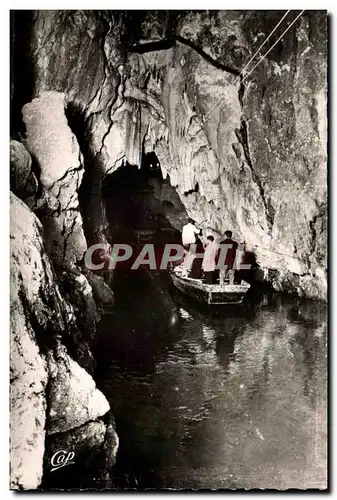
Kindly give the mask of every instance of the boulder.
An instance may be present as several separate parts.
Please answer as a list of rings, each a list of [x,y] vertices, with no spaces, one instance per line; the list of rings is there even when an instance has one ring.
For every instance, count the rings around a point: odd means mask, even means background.
[[[31,170],[32,160],[30,155],[23,144],[14,140],[10,140],[10,152],[11,182],[11,188],[13,191],[17,190],[24,189],[27,183]]]
[[[10,186],[12,191],[19,197],[25,201],[37,193],[38,185],[37,179],[31,169],[32,163],[32,158],[23,144],[14,140],[10,140]]]
[[[49,261],[43,250],[40,224],[32,212],[15,195],[11,194],[11,257],[10,280],[10,299],[11,303],[10,316],[10,410],[10,451],[11,471],[10,484],[12,489],[36,489],[41,481],[45,434],[46,388],[48,374],[46,362],[37,342],[36,335],[32,322],[31,308],[34,303],[37,310],[41,305],[39,301],[39,290],[48,287],[47,281],[51,276],[51,270]],[[37,313],[41,318],[44,312]]]
[[[111,479],[112,468],[115,463],[118,446],[118,437],[114,429],[114,424],[110,418],[87,423],[71,431],[48,436],[46,440],[46,449],[44,459],[44,476],[42,487],[47,489],[54,488],[58,488],[61,483],[64,488],[82,488],[91,487],[94,482],[97,489],[106,488]],[[65,455],[73,454],[72,463],[55,470],[53,470],[52,460],[58,454],[62,453],[62,450],[66,450]]]
[[[48,397],[47,435],[68,431],[100,417],[107,413],[109,409],[109,404],[104,396],[96,387],[95,383],[90,375],[81,367],[75,361],[71,359],[64,349],[60,348],[56,356],[52,353],[48,353],[48,368],[49,372]]]
[[[11,324],[11,344],[10,348],[11,388],[10,395],[11,399],[10,432],[11,475],[10,482],[12,489],[36,489],[41,483],[46,432],[50,434],[72,430],[107,413],[109,405],[104,395],[97,389],[91,376],[70,357],[66,349],[61,343],[79,329],[76,319],[77,309],[82,304],[91,305],[93,301],[91,288],[85,277],[80,272],[74,273],[73,286],[73,303],[69,302],[62,296],[53,267],[44,245],[41,223],[29,208],[11,192]],[[82,345],[79,338],[78,351]]]
[[[93,272],[87,270],[85,273],[95,298],[96,303],[103,309],[111,308],[115,304],[114,293],[110,287],[105,281],[103,277],[93,273]],[[112,270],[108,270],[109,276],[112,276]]]
[[[69,355],[82,367],[89,373],[93,375],[96,365],[91,349],[92,343],[95,337],[96,329],[96,322],[100,319],[92,288],[87,279],[77,268],[73,267],[56,269],[58,283],[62,297],[65,299],[65,306],[67,310],[68,327],[63,333],[62,338],[62,342],[67,348]]]

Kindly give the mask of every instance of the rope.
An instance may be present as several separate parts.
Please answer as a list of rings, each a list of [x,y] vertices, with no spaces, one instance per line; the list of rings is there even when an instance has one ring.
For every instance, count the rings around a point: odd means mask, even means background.
[[[250,75],[265,58],[283,37],[292,26],[303,13],[304,11],[303,9],[299,14],[281,35],[268,51],[267,51],[249,73],[247,73],[241,81],[241,83]],[[227,96],[220,99],[204,116],[202,120],[202,123],[204,123],[208,115],[217,107],[221,104],[221,102],[226,100]],[[264,43],[269,39],[271,35],[276,29],[283,20],[288,13],[290,11],[288,11],[285,16],[281,19],[279,23],[274,29],[267,39],[266,39]],[[237,81],[241,74],[251,61],[253,57],[249,62],[234,81],[233,84]],[[257,52],[258,53],[261,48],[264,44],[263,43]],[[255,56],[257,54],[254,54],[254,58]]]
[[[269,39],[283,21],[290,11],[290,8],[286,13],[281,19],[261,45],[248,62],[241,71],[240,73],[235,79],[232,84],[233,86],[238,81],[243,73],[252,61]],[[207,116],[217,107],[224,98],[223,97],[219,99],[219,100],[205,115],[203,119],[204,120],[206,120]]]
[[[255,248],[272,253],[279,255],[288,257],[296,260],[302,262],[307,262],[307,260],[305,259],[301,259],[293,255],[275,251],[276,250],[271,250],[267,248],[262,247],[257,245],[252,245],[253,248]]]

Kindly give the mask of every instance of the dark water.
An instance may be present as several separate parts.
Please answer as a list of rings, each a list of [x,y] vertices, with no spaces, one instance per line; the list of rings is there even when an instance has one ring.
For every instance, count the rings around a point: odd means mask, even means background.
[[[124,277],[116,286],[117,305],[114,315],[106,315],[101,321],[96,354],[99,366],[98,385],[108,398],[115,416],[120,442],[115,473],[117,488],[325,488],[327,479],[327,352],[326,307],[320,303],[280,297],[276,295],[262,296],[246,310],[203,311],[172,292],[165,277],[145,274]]]

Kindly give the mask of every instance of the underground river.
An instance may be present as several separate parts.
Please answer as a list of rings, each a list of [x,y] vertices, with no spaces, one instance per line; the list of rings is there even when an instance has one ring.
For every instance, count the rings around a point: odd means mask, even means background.
[[[203,311],[172,290],[168,276],[164,273],[137,271],[115,276],[116,305],[114,313],[103,316],[99,325],[95,354],[98,368],[95,378],[99,387],[107,397],[115,417],[120,443],[114,474],[117,488],[248,488],[322,488],[326,487],[327,381],[327,345],[326,306],[319,302],[307,301],[269,293],[250,300],[243,310]]]

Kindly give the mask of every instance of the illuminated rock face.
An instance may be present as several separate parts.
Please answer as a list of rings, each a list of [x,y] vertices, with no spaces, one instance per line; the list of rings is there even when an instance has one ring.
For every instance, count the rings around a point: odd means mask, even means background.
[[[10,430],[11,440],[11,472],[10,485],[12,489],[35,489],[41,484],[46,434],[54,434],[60,438],[66,432],[79,427],[88,422],[94,422],[109,411],[109,405],[105,397],[96,387],[91,375],[72,358],[61,343],[67,344],[67,336],[70,332],[75,336],[74,319],[76,310],[62,295],[51,261],[44,246],[42,225],[30,209],[21,200],[11,193],[11,292],[10,370],[11,380],[10,396],[11,400]],[[91,296],[93,291],[83,275],[73,286],[73,296]],[[72,340],[85,347],[87,358],[89,347],[82,338]],[[75,352],[75,358],[81,363],[82,359],[81,352]],[[101,421],[100,425],[108,432],[105,424]]]
[[[84,223],[89,233],[105,226],[100,192],[103,177],[121,166],[124,160],[140,165],[142,151],[154,151],[158,156],[163,174],[176,189],[189,215],[205,228],[221,234],[231,228],[235,238],[245,240],[247,248],[255,252],[266,276],[277,288],[316,298],[326,298],[327,170],[326,119],[326,12],[305,12],[270,53],[241,85],[238,74],[285,13],[276,11],[266,13],[226,11],[212,13],[206,12],[185,12],[178,15],[145,11],[140,20],[117,13],[81,12],[39,12],[36,16],[31,38],[35,75],[33,96],[45,91],[54,90],[65,94],[65,106],[72,109],[81,125],[76,134],[84,157],[85,177],[92,188],[88,196],[91,216]],[[291,13],[261,52],[265,53],[296,16]]]
[[[87,247],[82,227],[82,219],[79,211],[78,196],[77,191],[83,176],[83,169],[79,147],[75,136],[69,128],[64,111],[64,95],[53,91],[45,92],[23,107],[23,118],[26,128],[25,146],[37,161],[40,169],[40,182],[45,194],[42,220],[50,253],[57,262],[61,263],[65,261],[74,262],[81,259]]]

